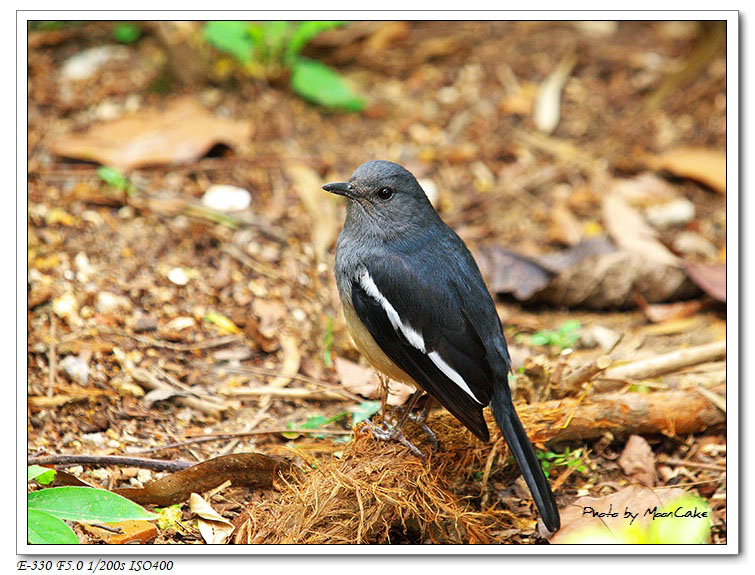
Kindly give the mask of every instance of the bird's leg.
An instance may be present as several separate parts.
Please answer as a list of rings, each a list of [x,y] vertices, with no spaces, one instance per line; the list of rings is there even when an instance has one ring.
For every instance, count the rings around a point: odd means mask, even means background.
[[[418,413],[412,414],[408,417],[419,426],[428,437],[432,443],[434,452],[438,450],[439,444],[436,434],[432,430],[426,423],[426,420],[433,402],[433,398],[429,395],[425,395],[423,405]]]
[[[387,400],[389,393],[389,382],[387,377],[383,373],[378,370],[376,370],[380,384],[379,386],[380,390],[381,408],[381,423],[384,427],[386,424],[386,420]]]
[[[422,452],[405,437],[402,430],[413,408],[421,396],[423,392],[417,390],[410,398],[395,425],[386,429],[379,428],[374,424],[368,420],[367,423],[376,438],[386,441],[390,440],[399,442],[404,445],[416,456],[422,460],[423,464],[426,464],[426,460]]]

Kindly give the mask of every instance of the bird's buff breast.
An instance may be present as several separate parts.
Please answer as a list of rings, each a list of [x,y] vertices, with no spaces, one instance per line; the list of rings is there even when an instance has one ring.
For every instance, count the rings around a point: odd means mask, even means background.
[[[353,307],[343,306],[347,326],[351,336],[357,348],[365,357],[371,365],[392,380],[403,383],[419,389],[413,379],[400,368],[383,352],[367,329],[358,317]]]

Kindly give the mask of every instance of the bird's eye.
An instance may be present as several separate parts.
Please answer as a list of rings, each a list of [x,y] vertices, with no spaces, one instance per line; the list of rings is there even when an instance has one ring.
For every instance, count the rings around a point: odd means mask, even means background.
[[[393,196],[394,192],[392,188],[388,187],[384,187],[379,190],[378,194],[379,198],[383,200],[387,200],[391,198]]]

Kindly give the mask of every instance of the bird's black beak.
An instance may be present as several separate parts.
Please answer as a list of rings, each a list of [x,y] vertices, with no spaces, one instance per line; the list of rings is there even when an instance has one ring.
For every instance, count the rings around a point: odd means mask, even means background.
[[[346,182],[337,182],[333,183],[329,183],[321,187],[324,190],[335,194],[344,196],[348,198],[352,198],[352,188],[350,184]]]

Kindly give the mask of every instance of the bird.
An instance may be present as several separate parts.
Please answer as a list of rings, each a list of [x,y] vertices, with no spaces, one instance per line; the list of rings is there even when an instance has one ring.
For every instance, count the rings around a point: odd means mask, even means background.
[[[423,393],[443,406],[481,441],[489,442],[489,432],[482,410],[488,405],[522,473],[546,529],[553,534],[560,528],[560,516],[551,488],[516,411],[508,383],[511,361],[500,318],[475,260],[462,239],[441,219],[413,174],[397,163],[375,159],[359,166],[347,182],[327,183],[322,189],[347,198],[345,222],[336,244],[335,277],[346,323],[355,345],[372,366],[389,378],[416,388],[394,429],[386,431],[383,438],[395,439],[413,449],[401,431],[413,406]]]

